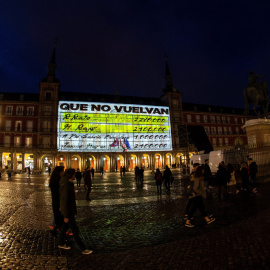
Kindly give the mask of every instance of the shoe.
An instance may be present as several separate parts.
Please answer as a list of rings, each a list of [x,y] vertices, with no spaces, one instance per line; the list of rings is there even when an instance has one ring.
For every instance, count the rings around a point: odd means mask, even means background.
[[[185,215],[184,218],[184,220],[187,220],[188,216],[189,215]]]
[[[209,184],[209,189],[213,189],[214,187],[210,185]]]
[[[186,228],[187,227],[191,227],[190,228],[194,227],[194,224],[189,223],[185,223]]]
[[[206,223],[209,224],[215,221],[215,218],[210,218],[210,220]]]
[[[65,244],[63,245],[61,245],[59,243],[58,248],[69,250],[70,248],[71,250],[71,247]]]
[[[83,254],[90,254],[94,251],[90,250],[86,249],[87,250],[83,250],[82,253]]]
[[[213,216],[213,214],[209,214],[208,217],[211,219]]]

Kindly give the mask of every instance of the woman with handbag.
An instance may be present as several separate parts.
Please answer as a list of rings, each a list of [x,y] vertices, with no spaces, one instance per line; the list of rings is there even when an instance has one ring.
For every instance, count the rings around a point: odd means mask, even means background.
[[[203,199],[206,198],[206,191],[204,183],[203,168],[202,166],[199,166],[194,173],[194,177],[193,179],[194,183],[193,188],[193,195],[194,197],[191,209],[189,212],[187,220],[185,224],[186,227],[195,227],[193,226],[195,225],[190,222],[193,215],[197,209],[198,208],[203,216],[207,224],[209,224],[216,220],[214,219],[216,218],[209,218],[205,210],[205,207]]]

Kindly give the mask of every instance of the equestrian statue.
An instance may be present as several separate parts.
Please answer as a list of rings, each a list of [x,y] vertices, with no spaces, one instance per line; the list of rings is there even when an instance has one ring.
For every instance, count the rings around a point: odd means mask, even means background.
[[[267,115],[268,113],[269,97],[268,99],[268,87],[266,82],[262,80],[264,76],[263,74],[262,76],[256,75],[253,71],[249,71],[249,84],[247,88],[245,88],[243,94],[244,94],[245,108],[245,114],[248,115],[249,111],[249,103],[253,104],[253,110],[257,117],[263,117]],[[257,110],[258,105],[259,106],[260,106],[263,112],[263,115],[260,115]],[[261,79],[260,83],[257,82],[257,78],[261,78]]]

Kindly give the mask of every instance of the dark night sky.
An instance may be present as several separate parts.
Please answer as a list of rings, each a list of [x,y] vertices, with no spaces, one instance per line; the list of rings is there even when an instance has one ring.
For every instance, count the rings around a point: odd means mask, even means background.
[[[124,0],[92,0],[70,1],[48,0],[44,1],[30,0],[0,0],[0,92],[39,92],[39,81],[47,75],[48,65],[52,53],[54,38],[58,39],[56,55],[57,68],[56,72],[61,84],[61,91],[75,91],[79,92],[113,94],[117,91],[123,95],[159,97],[165,85],[165,64],[164,53],[168,55],[168,62],[175,86],[183,95],[183,101],[243,108],[243,89],[247,86],[249,69],[258,74],[265,73],[265,79],[270,85],[270,18],[270,1],[231,0],[205,1],[139,0],[134,1]]]

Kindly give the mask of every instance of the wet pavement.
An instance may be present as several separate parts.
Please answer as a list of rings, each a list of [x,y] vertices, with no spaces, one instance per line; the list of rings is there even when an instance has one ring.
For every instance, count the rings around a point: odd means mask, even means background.
[[[89,249],[93,249],[94,253],[90,255],[83,255],[71,237],[72,249],[67,251],[58,249],[58,237],[50,233],[49,225],[52,219],[51,201],[47,175],[32,175],[29,180],[25,175],[12,176],[10,181],[3,173],[0,182],[0,269],[270,269],[270,183],[259,184],[257,195],[241,192],[237,195],[232,195],[225,200],[219,201],[214,188],[210,207],[216,218],[214,223],[206,225],[198,212],[194,217],[195,228],[185,228],[183,217],[187,199],[185,189],[187,180],[181,177],[179,171],[175,169],[173,173],[175,179],[170,195],[166,194],[164,188],[162,196],[157,196],[155,182],[150,171],[146,171],[144,185],[136,185],[133,172],[129,172],[121,179],[119,173],[109,173],[102,176],[95,174],[90,202],[85,200],[85,191],[82,186],[76,190],[76,194],[78,210],[77,221],[83,239]]]

